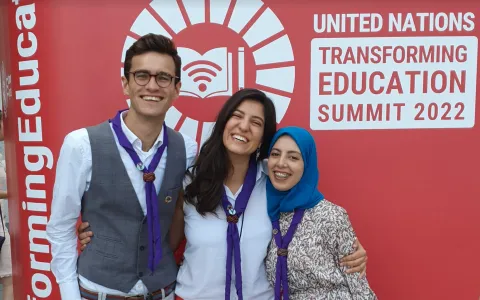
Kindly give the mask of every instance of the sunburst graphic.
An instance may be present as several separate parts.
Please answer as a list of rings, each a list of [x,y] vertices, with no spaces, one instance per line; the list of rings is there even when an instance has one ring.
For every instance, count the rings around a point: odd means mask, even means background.
[[[234,91],[246,86],[259,89],[266,93],[274,102],[277,113],[277,123],[282,120],[290,104],[295,85],[295,74],[294,55],[290,40],[281,22],[272,10],[259,0],[154,0],[138,16],[131,27],[124,44],[121,61],[123,65],[126,50],[140,37],[149,33],[161,34],[173,39],[178,47],[183,61],[185,51],[195,52],[196,45],[183,48],[183,44],[177,41],[178,37],[193,28],[206,25],[216,27],[221,26],[226,28],[242,39],[246,49],[253,59],[251,63],[252,67],[244,71],[245,62],[244,47],[237,47],[238,56],[234,59],[238,70],[234,71],[230,68],[225,76],[227,88],[217,95],[216,100],[220,99],[220,106]],[[193,63],[187,63],[189,69],[185,69],[186,63],[182,67],[182,89],[180,97],[185,105],[177,104],[177,100],[167,114],[166,119],[167,125],[194,138],[201,144],[207,139],[214,124],[213,112],[209,111],[209,116],[205,117],[188,108],[195,105],[200,106],[210,103],[208,97],[213,94],[208,91],[209,85],[224,68],[216,64],[207,64],[205,60],[201,60],[203,73],[192,71]],[[195,43],[204,50],[202,55],[207,56],[210,42],[207,38],[197,38]],[[218,54],[229,45],[214,49],[217,54],[212,54],[212,58],[218,58]],[[232,55],[230,51],[224,65],[231,67]],[[195,91],[199,96],[194,98],[191,91],[194,84]],[[232,88],[232,78],[235,79],[236,88]],[[185,78],[189,88],[184,90]],[[198,74],[193,78],[187,78],[193,74]],[[123,66],[120,73],[123,75]]]

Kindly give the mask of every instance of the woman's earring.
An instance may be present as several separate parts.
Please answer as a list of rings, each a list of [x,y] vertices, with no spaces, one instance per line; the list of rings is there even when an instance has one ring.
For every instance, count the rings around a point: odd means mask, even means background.
[[[256,158],[258,161],[258,159],[260,155],[260,148],[261,147],[257,148],[256,153]]]

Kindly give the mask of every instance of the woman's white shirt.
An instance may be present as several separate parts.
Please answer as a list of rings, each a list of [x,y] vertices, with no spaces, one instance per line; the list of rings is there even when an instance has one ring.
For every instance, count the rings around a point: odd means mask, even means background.
[[[227,227],[226,215],[221,206],[216,209],[217,215],[209,214],[202,216],[196,211],[195,207],[189,204],[184,204],[185,224],[185,232],[187,243],[184,255],[184,260],[177,277],[176,294],[186,300],[225,300],[226,261],[227,245],[226,239]],[[265,260],[268,246],[272,236],[272,226],[267,212],[266,185],[267,170],[264,162],[259,162],[257,170],[256,183],[247,206],[246,210],[237,223],[238,229],[241,234],[240,241],[243,293],[243,300],[270,300],[274,298],[273,290],[266,277]],[[225,186],[227,197],[233,206],[243,186],[234,194]],[[235,284],[235,269],[233,265],[232,270],[231,299],[237,299]],[[187,178],[184,183],[184,187],[189,183]]]

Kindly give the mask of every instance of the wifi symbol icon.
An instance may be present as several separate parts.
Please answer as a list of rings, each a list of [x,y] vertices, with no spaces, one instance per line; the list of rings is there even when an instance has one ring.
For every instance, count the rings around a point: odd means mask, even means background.
[[[198,90],[201,92],[205,92],[207,88],[207,84],[212,82],[212,81],[222,69],[219,65],[207,60],[198,60],[187,64],[181,69],[186,72],[188,77],[192,78],[193,82],[198,84]]]

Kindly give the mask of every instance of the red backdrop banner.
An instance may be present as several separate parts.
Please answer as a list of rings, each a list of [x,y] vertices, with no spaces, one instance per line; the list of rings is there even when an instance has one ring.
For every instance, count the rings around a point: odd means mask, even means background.
[[[183,60],[181,95],[167,115],[168,125],[203,142],[208,135],[217,112],[228,96],[242,87],[256,87],[268,93],[275,102],[279,126],[296,125],[308,128],[315,137],[319,153],[320,187],[326,198],[346,208],[359,238],[369,253],[368,278],[379,298],[393,300],[416,299],[479,299],[479,285],[480,219],[480,186],[476,177],[480,166],[480,129],[475,124],[479,110],[477,91],[478,47],[480,6],[469,0],[445,1],[411,0],[388,3],[356,0],[336,1],[216,0],[100,1],[42,0],[0,0],[0,84],[6,133],[6,150],[14,275],[15,299],[60,299],[58,288],[50,267],[51,249],[46,239],[45,226],[49,217],[56,162],[64,136],[72,130],[101,122],[128,105],[120,84],[125,50],[142,35],[153,32],[173,37]]]

